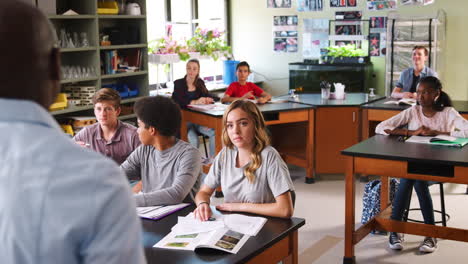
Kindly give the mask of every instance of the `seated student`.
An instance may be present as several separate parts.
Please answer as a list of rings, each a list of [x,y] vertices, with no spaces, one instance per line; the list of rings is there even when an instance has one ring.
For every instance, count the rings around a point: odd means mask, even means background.
[[[121,110],[120,105],[120,96],[118,92],[109,88],[102,88],[96,92],[92,99],[94,106],[94,113],[98,122],[92,125],[83,128],[80,132],[75,135],[74,139],[80,146],[87,146],[100,153],[111,158],[119,164],[122,164],[126,159],[140,144],[137,132],[137,128],[129,124],[117,120]]]
[[[236,75],[238,79],[238,82],[234,82],[230,84],[222,100],[223,103],[228,102],[232,102],[238,99],[256,99],[257,96],[257,103],[263,104],[271,100],[271,95],[264,91],[253,83],[246,81],[250,73],[250,65],[244,61],[237,64],[236,69]]]
[[[201,159],[200,152],[188,143],[176,138],[181,122],[181,114],[178,105],[169,98],[157,96],[142,98],[135,103],[134,109],[138,119],[138,134],[142,145],[133,152],[121,166],[124,171],[131,180],[137,179],[142,180],[133,187],[137,206],[150,206],[176,204],[183,202],[192,202],[199,187],[199,178],[201,174]]]
[[[249,101],[238,100],[233,102],[225,112],[223,118],[223,132],[222,137],[225,146],[217,156],[196,197],[197,208],[194,212],[196,218],[205,221],[211,216],[212,212],[209,206],[211,196],[217,187],[221,186],[224,194],[224,203],[216,207],[220,210],[238,212],[245,212],[277,217],[288,218],[293,215],[293,206],[290,192],[294,189],[287,166],[275,149],[269,145],[269,139],[266,132],[263,116],[255,104]]]
[[[174,83],[174,91],[172,95],[172,99],[179,104],[181,108],[186,108],[188,104],[210,104],[214,103],[213,96],[209,94],[204,82],[199,76],[200,68],[200,62],[196,59],[190,59],[186,65],[186,75],[184,78],[176,80]],[[199,145],[199,139],[198,135],[199,133],[209,137],[209,155],[214,157],[215,151],[215,133],[214,129],[189,122],[187,122],[187,131],[188,141],[197,149]]]
[[[421,46],[415,46],[412,51],[412,59],[413,67],[404,70],[401,74],[397,83],[396,83],[391,95],[391,97],[396,98],[416,98],[416,87],[420,79],[427,76],[437,76],[436,72],[429,68],[425,66],[425,62],[427,61],[429,53],[425,47]]]
[[[387,135],[395,135],[410,136],[415,135],[430,136],[434,136],[442,134],[458,137],[468,137],[468,121],[463,118],[452,106],[450,98],[446,93],[442,91],[442,83],[435,77],[429,76],[421,79],[417,88],[417,98],[418,104],[379,124],[376,128],[376,133]],[[391,219],[401,221],[403,218],[405,207],[409,202],[409,197],[414,186],[418,197],[425,224],[435,225],[432,200],[428,187],[429,182],[402,178],[393,202],[393,207]],[[435,251],[437,244],[436,238],[426,237],[419,248],[419,251],[429,253]],[[396,233],[392,232],[389,238],[389,248],[397,250],[402,250],[402,245],[403,237]],[[402,128],[398,128],[404,125],[408,125],[408,129]]]

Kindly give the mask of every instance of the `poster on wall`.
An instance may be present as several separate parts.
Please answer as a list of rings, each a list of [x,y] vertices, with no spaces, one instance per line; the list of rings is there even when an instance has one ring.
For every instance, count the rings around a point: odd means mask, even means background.
[[[362,12],[360,11],[337,11],[339,12],[335,12],[335,19],[338,20],[361,20],[362,16]]]
[[[292,0],[267,0],[267,8],[291,8],[291,4]]]
[[[369,38],[370,42],[370,56],[385,56],[386,52],[386,32],[387,18],[385,17],[370,17],[370,34],[371,34]],[[374,40],[375,37],[378,41]]]
[[[367,0],[367,9],[372,11],[383,10],[396,9],[397,3],[396,5],[396,0]]]
[[[300,12],[321,11],[323,10],[323,0],[297,0],[297,11]]]
[[[399,2],[403,5],[429,5],[434,3],[436,1],[434,0],[402,0]]]
[[[297,30],[298,20],[298,16],[273,16],[273,40],[274,46],[273,48],[275,52],[298,52],[298,34]]]
[[[380,56],[380,33],[371,33],[369,34],[370,50],[370,56]]]
[[[330,0],[330,7],[356,7],[357,5],[357,0]]]
[[[321,54],[321,49],[324,49],[328,47],[329,25],[329,19],[303,19],[303,28],[304,32],[302,36],[303,36],[303,45],[302,52],[303,58],[320,58]]]

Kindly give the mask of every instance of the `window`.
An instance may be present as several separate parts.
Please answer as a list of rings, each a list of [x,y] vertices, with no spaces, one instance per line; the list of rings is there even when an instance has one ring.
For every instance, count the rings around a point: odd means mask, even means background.
[[[179,42],[184,42],[192,37],[196,27],[215,29],[226,32],[227,28],[226,6],[229,1],[223,0],[153,0],[147,1],[148,25],[148,37],[149,41],[161,38],[167,35],[168,28],[171,28],[172,34],[172,39]],[[169,66],[149,64],[149,74],[150,84],[163,83],[184,77],[186,72],[185,66],[186,62],[182,61]],[[200,60],[201,67],[200,76],[207,80],[215,80],[217,76],[222,75],[223,67],[221,59],[215,62],[211,58]],[[166,12],[171,12],[168,17]],[[166,21],[167,17],[171,21]]]

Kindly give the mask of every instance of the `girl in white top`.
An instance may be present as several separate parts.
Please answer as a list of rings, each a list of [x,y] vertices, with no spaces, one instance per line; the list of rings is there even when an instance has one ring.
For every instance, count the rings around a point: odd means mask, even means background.
[[[376,128],[376,133],[387,135],[399,135],[408,136],[417,135],[424,136],[449,135],[457,137],[468,137],[468,121],[463,118],[452,106],[451,100],[447,94],[442,91],[442,85],[436,77],[430,76],[421,78],[417,88],[417,100],[419,104],[412,107],[387,120],[380,123]],[[417,194],[425,224],[435,224],[432,200],[428,187],[428,182],[401,178],[399,186],[393,204],[391,219],[394,220],[402,221],[406,206],[409,202],[413,186]],[[426,237],[418,249],[424,253],[431,253],[438,247],[436,238]],[[396,250],[402,250],[403,237],[399,234],[392,232],[389,238],[389,248]],[[399,128],[405,124],[408,128]]]
[[[293,206],[290,191],[293,191],[293,185],[286,165],[276,150],[269,145],[269,139],[265,129],[265,122],[261,113],[255,104],[249,101],[237,100],[232,103],[224,114],[222,139],[225,146],[217,156],[200,190],[195,198],[197,207],[194,213],[196,218],[206,222],[212,214],[209,204],[211,195],[217,187],[221,186],[223,190],[225,203],[217,206],[218,210],[228,211],[245,212],[277,217],[290,218],[293,213]]]

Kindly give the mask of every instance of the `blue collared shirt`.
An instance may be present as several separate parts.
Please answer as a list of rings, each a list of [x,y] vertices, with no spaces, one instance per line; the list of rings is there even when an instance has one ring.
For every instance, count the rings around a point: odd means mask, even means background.
[[[58,263],[62,264],[87,263],[146,263],[141,242],[141,224],[136,215],[135,204],[127,180],[115,162],[74,143],[62,132],[56,122],[44,108],[31,101],[0,99],[0,256],[2,263]]]
[[[413,82],[414,70],[413,66],[403,71],[400,76],[398,82],[396,82],[395,87],[403,88],[401,92],[410,92],[411,87]],[[423,67],[425,68],[420,72],[420,78],[428,76],[433,76],[437,77],[437,73],[431,69],[427,67]]]

